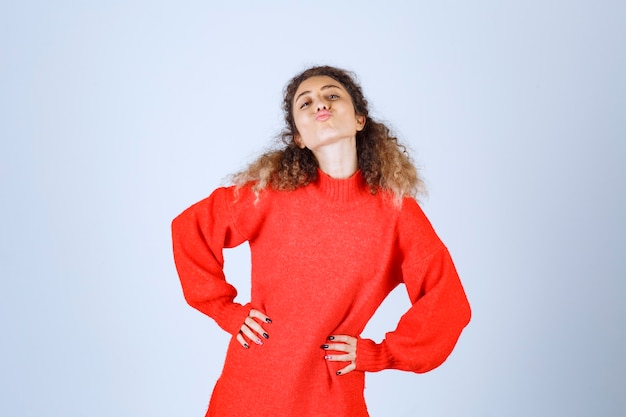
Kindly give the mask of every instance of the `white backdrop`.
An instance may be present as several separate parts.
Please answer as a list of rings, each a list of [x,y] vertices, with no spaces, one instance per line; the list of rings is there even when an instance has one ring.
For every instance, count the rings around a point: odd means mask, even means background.
[[[620,1],[413,1],[308,3],[243,1],[217,5],[208,1],[2,1],[0,5],[0,216],[0,416],[202,416],[221,367],[228,337],[213,321],[185,305],[173,265],[169,231],[171,218],[207,194],[269,144],[281,127],[281,90],[289,78],[312,63],[337,65],[357,72],[377,118],[387,121],[410,147],[428,182],[430,196],[422,206],[453,254],[475,314],[448,362],[425,376],[392,371],[368,374],[366,394],[372,416],[626,416],[626,302],[626,222],[625,33],[626,6]],[[401,289],[393,293],[365,331],[377,340],[391,328],[408,303]],[[249,268],[245,246],[227,253],[227,273],[246,299]]]

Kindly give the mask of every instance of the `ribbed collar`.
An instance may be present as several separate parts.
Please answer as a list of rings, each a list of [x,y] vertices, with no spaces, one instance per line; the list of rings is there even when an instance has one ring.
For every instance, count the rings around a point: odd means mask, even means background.
[[[364,180],[360,170],[356,172],[350,177],[346,179],[337,179],[331,177],[319,169],[318,170],[318,179],[312,184],[318,192],[322,194],[330,200],[337,202],[349,202],[358,200],[370,194]]]

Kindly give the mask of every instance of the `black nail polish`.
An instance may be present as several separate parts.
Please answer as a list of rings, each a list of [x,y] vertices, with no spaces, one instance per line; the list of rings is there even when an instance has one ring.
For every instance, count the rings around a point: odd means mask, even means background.
[[[329,345],[325,344],[320,346],[322,347],[320,348],[324,349],[328,349],[329,347]]]
[[[269,335],[267,333],[263,333],[262,335],[265,339],[269,339]]]
[[[342,374],[341,371],[337,371],[336,374],[337,375],[341,375]]]
[[[328,338],[329,340],[333,340],[336,338],[333,336],[329,336]]]
[[[244,348],[249,349],[249,346],[246,342],[243,346]]]
[[[265,321],[268,323],[272,323],[272,320],[270,318],[266,318]]]

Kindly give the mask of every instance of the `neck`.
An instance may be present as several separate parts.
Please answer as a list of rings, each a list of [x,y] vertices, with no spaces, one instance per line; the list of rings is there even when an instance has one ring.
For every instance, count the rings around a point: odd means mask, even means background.
[[[313,152],[318,162],[320,169],[332,178],[343,179],[351,177],[358,169],[358,163],[356,147],[356,139],[349,141],[343,141],[327,145],[319,148]]]

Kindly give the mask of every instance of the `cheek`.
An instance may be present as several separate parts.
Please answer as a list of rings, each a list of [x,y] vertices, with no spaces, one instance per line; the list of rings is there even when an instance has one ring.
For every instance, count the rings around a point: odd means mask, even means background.
[[[296,115],[293,116],[294,127],[296,132],[300,132],[300,130],[304,127],[305,129],[307,124],[306,122],[306,118],[302,117],[299,117]]]

